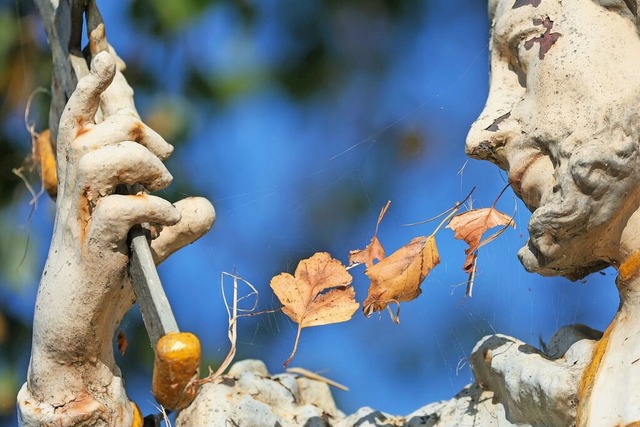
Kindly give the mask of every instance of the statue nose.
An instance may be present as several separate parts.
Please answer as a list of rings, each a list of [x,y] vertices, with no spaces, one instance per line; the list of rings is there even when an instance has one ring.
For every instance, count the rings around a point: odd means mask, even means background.
[[[466,143],[466,154],[474,158],[482,160],[488,160],[500,166],[504,161],[501,154],[503,148],[506,143],[506,137],[510,126],[509,119],[512,112],[508,112],[503,114],[492,117],[483,113],[473,124],[467,136]]]

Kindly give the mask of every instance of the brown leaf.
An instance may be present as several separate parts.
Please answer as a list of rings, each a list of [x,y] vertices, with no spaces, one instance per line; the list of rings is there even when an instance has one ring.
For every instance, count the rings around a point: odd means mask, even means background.
[[[368,269],[374,265],[374,260],[380,261],[386,256],[385,251],[378,238],[377,237],[378,228],[380,223],[387,211],[391,202],[388,201],[381,211],[378,218],[374,235],[368,245],[363,249],[350,251],[349,256],[349,265],[365,264]]]
[[[498,226],[506,227],[510,225],[515,228],[515,223],[511,217],[491,207],[491,208],[474,209],[454,216],[446,227],[453,230],[457,239],[463,240],[468,243],[469,247],[465,250],[467,257],[463,268],[466,273],[471,273],[475,264],[475,258],[474,254],[482,244],[481,240],[484,233],[489,229]]]
[[[39,135],[32,131],[32,155],[33,161],[37,166],[38,173],[40,174],[43,186],[52,199],[55,199],[57,195],[57,176],[55,151],[52,144],[50,129],[45,129]]]
[[[390,304],[413,300],[419,296],[421,292],[420,286],[428,274],[440,261],[434,236],[424,237],[415,237],[410,243],[402,247],[392,254],[366,270],[365,274],[371,279],[368,295],[363,305],[365,315],[370,316],[373,312],[382,310]]]
[[[352,278],[344,266],[337,260],[332,258],[330,254],[323,252],[314,254],[311,258],[300,261],[293,276],[288,273],[281,273],[271,279],[270,286],[283,305],[282,311],[299,326],[293,352],[285,363],[285,367],[296,352],[301,329],[308,327],[348,321],[359,306],[355,299],[355,292],[351,284]]]
[[[385,251],[378,238],[375,235],[364,249],[350,251],[349,256],[349,265],[365,264],[367,268],[371,268],[374,264],[374,259],[379,261],[385,258]]]
[[[128,342],[126,337],[123,331],[121,329],[118,333],[116,340],[116,344],[118,349],[121,356],[124,356],[126,352],[128,346]]]

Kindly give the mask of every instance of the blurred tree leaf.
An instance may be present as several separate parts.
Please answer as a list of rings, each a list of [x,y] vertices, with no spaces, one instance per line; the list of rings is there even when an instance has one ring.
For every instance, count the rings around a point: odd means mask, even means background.
[[[324,43],[318,42],[315,44],[307,47],[306,51],[297,61],[288,63],[277,76],[282,85],[294,96],[300,98],[308,97],[322,88],[326,88],[330,81],[335,84],[339,82],[338,69],[329,59],[327,53],[327,49]]]
[[[0,275],[3,279],[5,285],[11,286],[13,289],[18,290],[28,285],[35,285],[40,272],[36,272],[33,245],[29,243],[28,230],[22,227],[16,228],[14,224],[9,224],[5,221],[0,221],[0,233],[3,237],[0,243]],[[27,218],[24,218],[24,224],[27,224]],[[43,200],[48,198],[45,193]]]
[[[174,1],[152,0],[133,0],[130,5],[130,13],[133,19],[143,26],[147,30],[156,36],[165,38],[186,25],[193,19],[203,13],[207,8],[216,3],[216,1],[206,0],[186,0]]]
[[[175,146],[184,142],[188,137],[191,124],[190,116],[193,117],[192,106],[181,97],[176,96],[174,97],[161,97],[152,104],[152,109],[143,113],[143,119],[146,124],[160,134],[166,140]]]
[[[193,69],[188,71],[188,74],[185,92],[192,98],[200,99],[204,101],[215,102],[224,104],[235,99],[244,94],[254,92],[260,87],[268,83],[269,76],[265,71],[257,70],[250,70],[223,76],[218,75],[206,76],[198,70]]]
[[[10,52],[17,43],[18,33],[18,22],[15,16],[15,12],[12,10],[0,10],[0,70],[4,70],[8,61]]]
[[[5,368],[0,368],[0,416],[6,416],[13,415],[15,411],[16,399],[15,397],[18,390],[18,381],[16,371],[8,366],[3,367]]]

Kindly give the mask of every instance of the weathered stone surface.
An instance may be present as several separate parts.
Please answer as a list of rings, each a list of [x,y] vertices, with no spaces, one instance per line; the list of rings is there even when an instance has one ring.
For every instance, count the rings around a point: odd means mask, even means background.
[[[431,403],[405,416],[391,415],[365,406],[347,417],[336,408],[327,384],[291,374],[270,375],[262,361],[250,360],[236,363],[225,376],[203,387],[193,404],[178,416],[178,426],[215,426],[234,422],[240,425],[260,425],[259,420],[264,420],[263,425],[279,425],[283,426],[310,425],[344,427],[358,426],[365,427],[426,426],[430,427],[461,426],[503,427],[512,426],[550,426],[564,427],[574,425],[576,417],[578,386],[583,371],[591,359],[595,342],[602,334],[583,325],[572,325],[561,328],[551,339],[546,354],[514,338],[502,335],[493,335],[483,338],[476,346],[470,359],[477,383],[468,386],[450,400]]]
[[[180,413],[177,419],[177,426],[216,426],[234,424],[245,426],[272,426],[279,425],[283,427],[306,426],[328,426],[344,415],[336,407],[326,383],[291,374],[270,375],[263,362],[255,360],[246,360],[233,365],[228,374],[202,387],[196,399],[191,406]]]
[[[413,427],[481,426],[486,427],[506,427],[515,425],[506,420],[504,410],[502,406],[493,402],[493,393],[482,390],[478,385],[469,385],[450,400],[431,403],[406,416],[395,416],[378,411],[368,407],[362,408],[355,413],[338,421],[334,425],[338,427],[351,427],[355,426],[370,427],[394,427],[398,426]]]
[[[466,387],[451,400],[433,403],[419,409],[406,417],[406,426],[411,427],[426,426],[430,427],[461,426],[472,426],[505,427],[515,425],[506,420],[504,409],[501,404],[494,402],[493,392],[484,390],[475,383]]]
[[[560,342],[564,345],[570,339],[576,340],[567,348],[565,353],[556,354],[554,358],[516,339],[501,335],[494,335],[486,337],[478,343],[471,357],[472,366],[477,383],[494,394],[495,400],[504,406],[507,419],[511,422],[545,426],[568,426],[574,424],[578,405],[578,387],[583,371],[591,359],[595,341],[579,334],[572,328],[565,327],[556,334],[555,342]],[[561,346],[554,346],[555,351],[559,350]]]

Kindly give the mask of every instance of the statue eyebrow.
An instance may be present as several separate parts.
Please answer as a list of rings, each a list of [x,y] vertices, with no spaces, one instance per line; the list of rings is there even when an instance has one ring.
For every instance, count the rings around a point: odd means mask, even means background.
[[[508,48],[507,44],[511,38],[511,35],[535,29],[539,24],[535,24],[530,10],[524,9],[506,9],[501,15],[496,18],[492,31],[494,43],[495,41],[504,48]],[[528,1],[536,1],[534,0],[525,0]]]

